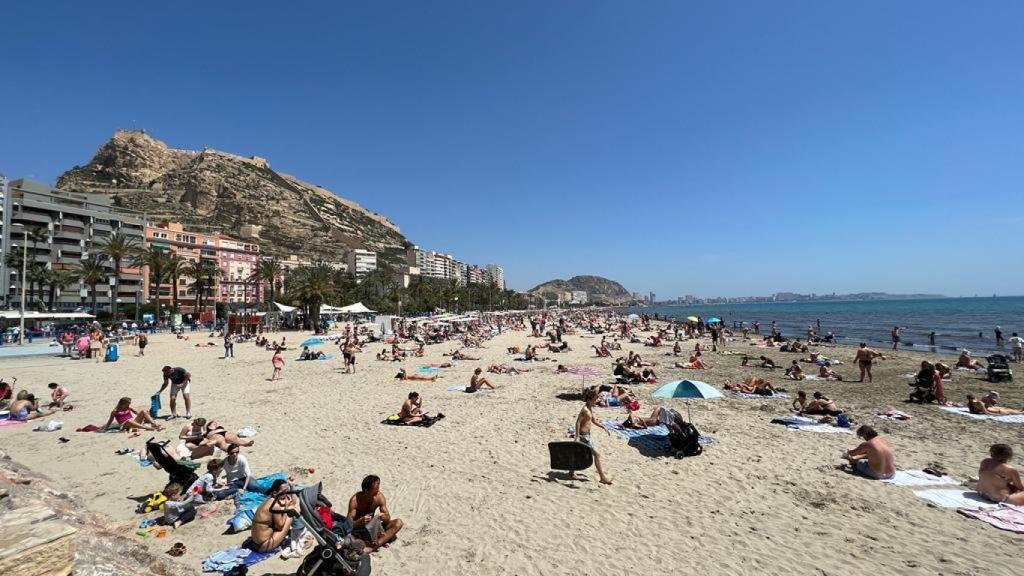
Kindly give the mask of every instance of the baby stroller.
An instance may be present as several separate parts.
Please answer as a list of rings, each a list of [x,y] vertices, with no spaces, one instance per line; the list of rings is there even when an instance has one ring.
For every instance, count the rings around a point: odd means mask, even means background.
[[[699,441],[700,433],[692,423],[685,420],[677,410],[664,408],[660,411],[659,419],[669,430],[668,438],[671,444],[669,451],[677,458],[699,455],[703,452],[703,448]]]
[[[987,357],[988,366],[987,367],[987,379],[991,382],[997,382],[1003,380],[1013,380],[1012,372],[1009,365],[1009,360],[1005,355],[999,354],[995,354]]]
[[[362,552],[363,545],[349,536],[342,539],[327,527],[317,508],[321,506],[331,507],[331,503],[321,494],[322,484],[317,484],[288,492],[295,495],[300,501],[300,518],[313,536],[317,544],[313,550],[304,559],[297,572],[297,576],[368,576],[371,572],[371,561],[369,556]]]
[[[176,460],[168,454],[165,448],[168,442],[158,442],[151,438],[146,443],[147,454],[149,458],[169,475],[169,482],[177,483],[186,489],[194,483],[198,478],[194,471],[194,469]]]

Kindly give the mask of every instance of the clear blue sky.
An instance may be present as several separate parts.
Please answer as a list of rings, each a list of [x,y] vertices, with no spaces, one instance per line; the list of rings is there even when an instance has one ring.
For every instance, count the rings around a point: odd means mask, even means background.
[[[0,172],[53,182],[64,169],[86,162],[117,127],[141,127],[172,145],[266,156],[274,167],[333,190],[393,219],[412,242],[476,263],[500,262],[515,289],[552,278],[594,273],[619,280],[631,290],[657,292],[660,297],[875,290],[956,294],[1024,293],[1020,230],[1024,221],[1024,4],[1017,2],[516,1],[502,4],[469,0],[460,2],[324,2],[322,7],[280,2],[13,2],[6,6],[0,60],[5,81],[0,96]]]

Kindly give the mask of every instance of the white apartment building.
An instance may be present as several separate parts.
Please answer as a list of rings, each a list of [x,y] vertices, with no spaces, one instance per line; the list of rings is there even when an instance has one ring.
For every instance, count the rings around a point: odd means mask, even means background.
[[[377,256],[375,252],[359,249],[351,250],[347,255],[347,268],[349,274],[360,280],[370,273],[377,269]]]
[[[487,280],[496,284],[500,290],[505,290],[505,280],[503,268],[495,264],[488,264],[485,268],[488,277]]]

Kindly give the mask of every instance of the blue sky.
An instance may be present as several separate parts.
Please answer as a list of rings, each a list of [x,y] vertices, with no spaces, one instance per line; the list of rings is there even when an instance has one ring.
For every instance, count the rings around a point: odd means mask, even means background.
[[[595,1],[242,3],[15,2],[5,10],[5,39],[0,54],[5,81],[0,96],[0,172],[53,182],[63,170],[88,160],[117,127],[140,127],[176,147],[210,147],[269,158],[271,166],[333,190],[393,219],[412,242],[476,263],[500,262],[513,288],[524,289],[546,279],[596,273],[663,297],[878,290],[956,294],[1024,293],[1020,238],[1024,173],[1024,4],[1017,2],[817,2]]]

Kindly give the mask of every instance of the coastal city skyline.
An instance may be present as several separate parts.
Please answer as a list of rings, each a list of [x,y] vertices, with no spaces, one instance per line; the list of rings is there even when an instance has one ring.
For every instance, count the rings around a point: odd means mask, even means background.
[[[662,2],[630,7],[605,3],[524,3],[509,11],[468,3],[399,3],[391,9],[347,3],[280,15],[273,4],[253,2],[241,14],[224,6],[208,6],[200,22],[170,8],[117,3],[101,13],[70,3],[58,14],[33,3],[13,5],[10,17],[21,24],[3,50],[9,76],[25,86],[46,86],[56,77],[76,90],[8,90],[0,98],[8,111],[0,150],[1,170],[9,179],[28,177],[53,185],[61,173],[85,162],[115,129],[145,129],[173,146],[266,157],[276,166],[387,216],[416,244],[459,254],[466,262],[501,262],[512,289],[525,290],[547,280],[582,274],[604,275],[639,293],[738,295],[786,290],[805,293],[886,291],[940,293],[953,296],[1018,293],[1024,272],[1014,266],[997,275],[947,274],[948,267],[1013,248],[992,246],[991,238],[1020,225],[1021,215],[997,207],[1013,206],[1024,171],[1016,156],[1024,126],[1019,106],[1024,80],[1012,71],[1024,55],[1024,42],[1011,24],[1021,16],[1021,6],[1003,2],[970,12],[951,2],[931,3],[926,14],[911,6],[883,6],[888,25],[878,27],[883,4],[867,3],[854,12],[826,5],[731,6]],[[958,218],[956,206],[970,199],[987,233],[945,234]],[[41,45],[22,35],[33,29],[50,29],[59,40]],[[170,66],[164,46],[174,46],[174,60],[194,65]],[[801,260],[800,272],[785,264],[789,253]],[[97,28],[109,35],[109,43],[94,42]],[[290,82],[265,82],[276,75]]]

